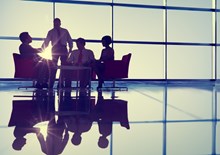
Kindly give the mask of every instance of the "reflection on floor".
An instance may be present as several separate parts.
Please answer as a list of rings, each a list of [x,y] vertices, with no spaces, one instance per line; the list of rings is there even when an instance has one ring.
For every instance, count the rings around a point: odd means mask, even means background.
[[[186,81],[120,81],[119,86],[128,87],[128,91],[119,91],[73,90],[63,89],[57,90],[17,89],[20,85],[28,84],[28,82],[11,81],[0,81],[0,98],[2,99],[0,111],[1,118],[0,123],[0,131],[1,143],[0,147],[1,155],[13,155],[20,154],[24,155],[35,154],[39,155],[43,154],[52,155],[87,154],[110,155],[144,155],[148,154],[153,155],[189,155],[220,154],[220,93],[220,83],[211,81]],[[95,88],[97,83],[91,84]]]

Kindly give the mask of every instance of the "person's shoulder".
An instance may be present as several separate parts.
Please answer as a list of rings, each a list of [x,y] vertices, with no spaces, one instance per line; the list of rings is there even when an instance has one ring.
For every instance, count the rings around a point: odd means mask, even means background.
[[[65,28],[60,27],[61,31],[63,31],[67,32],[69,31]]]
[[[86,49],[87,52],[92,53],[94,52],[90,49]]]
[[[76,50],[72,50],[71,53],[78,52],[78,49],[74,49]]]
[[[55,31],[55,29],[53,28],[48,31],[49,33]]]

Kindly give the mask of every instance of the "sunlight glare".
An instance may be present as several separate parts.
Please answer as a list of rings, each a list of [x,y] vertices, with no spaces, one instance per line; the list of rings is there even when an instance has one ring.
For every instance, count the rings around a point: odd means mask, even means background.
[[[40,128],[40,132],[45,138],[47,135],[47,131],[48,121],[44,122],[42,122],[35,125],[34,127],[36,127]]]
[[[53,47],[49,46],[43,50],[42,53],[39,54],[40,56],[46,59],[51,60],[52,60],[51,49]]]

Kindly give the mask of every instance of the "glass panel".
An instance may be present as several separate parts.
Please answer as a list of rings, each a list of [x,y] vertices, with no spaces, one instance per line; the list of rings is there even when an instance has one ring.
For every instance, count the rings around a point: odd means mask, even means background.
[[[40,37],[45,36],[46,33],[51,26],[53,24],[51,23],[52,17],[52,3],[27,2],[27,1],[8,0],[6,1],[1,1],[0,10],[0,18],[2,22],[1,23],[0,36],[18,36],[22,31],[26,31],[30,32],[33,36],[34,37]]]
[[[132,53],[129,69],[129,78],[146,79],[163,79],[164,77],[164,57],[163,59],[164,53],[164,48],[163,46],[151,45],[139,45],[135,44],[131,45],[127,44],[114,44],[115,54],[115,58],[117,59],[121,59],[121,57],[125,54]]]
[[[12,53],[16,53],[20,52],[18,50],[19,44],[20,46],[20,41],[13,41],[0,40],[0,59],[1,57],[0,65],[1,67],[0,78],[13,78],[14,76],[14,63]],[[6,67],[3,67],[4,66]]]
[[[168,102],[168,117],[167,115],[168,120],[194,120],[207,119],[211,119],[212,117],[212,86],[194,87],[195,88],[188,86],[190,87],[182,87],[168,88],[167,98]]]
[[[113,149],[114,155],[135,155],[133,154],[142,155],[144,154],[149,155],[155,155],[159,155],[163,154],[162,145],[162,140],[163,136],[162,133],[163,128],[162,124],[138,124],[134,123],[129,125],[131,129],[127,132],[126,129],[121,129],[121,127],[119,126],[114,126],[114,130],[113,145],[114,145]],[[123,131],[123,132],[120,131],[124,130]]]
[[[179,41],[184,42],[211,43],[212,41],[212,14],[208,12],[204,12],[184,11],[177,11],[169,10],[168,13],[168,41],[172,41],[177,42]]]
[[[220,43],[220,13],[217,13],[217,42]],[[220,9],[220,8],[219,7],[219,9]]]
[[[217,1],[217,9],[220,9],[220,1],[218,0]]]
[[[62,21],[62,26],[68,29],[72,37],[73,38],[84,37],[82,38],[89,39],[97,39],[101,40],[102,36],[107,34],[110,35],[112,34],[111,27],[111,7],[107,6],[98,6],[84,5],[64,4],[56,4],[56,16],[60,18]]]
[[[220,90],[219,86],[215,89],[217,89],[217,118],[220,119]]]
[[[216,66],[217,64],[216,68],[217,66],[217,79],[220,79],[220,47],[217,47],[217,61]]]
[[[201,0],[198,2],[199,1],[185,0],[167,0],[168,7],[169,6],[174,6],[189,7],[196,7],[211,8],[212,6],[212,0]]]
[[[123,8],[115,7],[114,28],[114,38],[117,40],[130,40],[135,41],[133,40],[144,41],[163,41],[163,12],[162,10],[142,9],[144,8],[139,9],[135,8]]]
[[[216,154],[220,154],[220,146],[219,148],[220,144],[220,124],[218,121],[216,131],[217,131],[216,136]]]
[[[88,2],[112,2],[112,0],[89,0],[91,1],[87,0],[79,0],[77,1],[81,1],[85,2],[83,1]],[[74,0],[65,0],[68,1],[76,1]]]
[[[212,77],[212,49],[211,47],[207,47],[201,46],[203,47],[193,46],[168,46],[168,78],[171,79],[211,79]]]
[[[153,5],[163,5],[163,0],[114,0],[115,3],[121,3],[134,4],[138,4]]]
[[[164,96],[164,91],[163,87],[151,86],[146,86],[145,83],[143,87],[143,85],[139,87],[133,87],[132,92],[125,93],[124,96],[125,99],[128,100],[128,106],[129,104],[128,111],[128,115],[129,121],[133,122],[138,121],[136,122],[145,121],[161,121],[163,118],[163,110],[164,100],[163,102]],[[141,83],[139,82],[138,82],[139,84]],[[138,107],[137,105],[138,102]]]
[[[199,155],[204,154],[212,154],[212,149],[211,151],[212,145],[212,124],[210,123],[202,123],[196,122],[198,123],[171,123],[167,125],[167,154],[178,155],[195,154]]]

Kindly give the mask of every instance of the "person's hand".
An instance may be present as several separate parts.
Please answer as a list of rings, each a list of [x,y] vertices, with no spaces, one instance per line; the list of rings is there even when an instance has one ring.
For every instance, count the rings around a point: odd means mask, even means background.
[[[37,49],[40,53],[44,51],[43,50],[42,48],[37,48]]]

